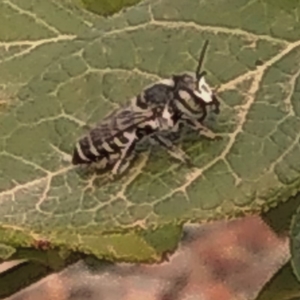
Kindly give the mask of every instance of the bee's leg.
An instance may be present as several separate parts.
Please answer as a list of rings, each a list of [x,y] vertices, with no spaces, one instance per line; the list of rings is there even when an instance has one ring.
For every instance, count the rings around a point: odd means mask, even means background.
[[[209,139],[214,140],[218,140],[222,139],[222,136],[215,133],[208,128],[203,125],[200,122],[201,126],[198,126],[198,130],[199,134]]]
[[[196,120],[186,119],[186,124],[191,128],[199,132],[200,135],[204,136],[209,139],[214,140],[222,139],[222,136],[215,133],[205,126],[199,121]]]
[[[134,151],[130,153],[122,162],[119,167],[119,171],[118,173],[119,175],[124,173],[128,168],[129,167],[136,156],[136,154]]]
[[[170,140],[163,136],[158,134],[154,134],[156,135],[151,136],[151,139],[155,140],[158,144],[167,149],[168,153],[173,157],[182,162],[191,166],[193,165],[190,158],[185,152],[175,145]]]
[[[135,147],[135,141],[132,141],[128,146],[124,148],[120,157],[116,162],[113,167],[111,174],[111,179],[114,179],[115,177],[120,175],[125,172],[130,165],[130,164],[135,157],[135,155],[136,155],[134,151]]]
[[[109,163],[107,158],[105,157],[102,158],[96,162],[93,163],[93,169],[94,169],[98,172],[104,170],[108,167],[108,163]]]

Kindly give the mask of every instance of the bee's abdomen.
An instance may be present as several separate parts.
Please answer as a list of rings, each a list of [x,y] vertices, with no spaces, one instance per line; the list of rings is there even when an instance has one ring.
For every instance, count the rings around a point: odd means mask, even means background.
[[[104,160],[108,163],[116,159],[120,155],[123,148],[125,148],[129,141],[129,140],[126,136],[126,132],[120,132],[119,134],[106,140],[101,140],[101,137],[97,136],[97,137],[93,134],[89,134],[78,141],[75,147],[73,154],[72,162],[74,165],[83,164],[89,164],[93,162],[100,162]]]
[[[85,136],[77,142],[75,147],[73,153],[72,163],[75,165],[80,164],[85,164],[97,161],[100,158],[101,154],[93,144],[90,138],[90,136]]]
[[[89,160],[84,159],[82,156],[83,155],[80,155],[78,150],[76,146],[73,151],[72,162],[73,165],[84,164],[89,163]]]

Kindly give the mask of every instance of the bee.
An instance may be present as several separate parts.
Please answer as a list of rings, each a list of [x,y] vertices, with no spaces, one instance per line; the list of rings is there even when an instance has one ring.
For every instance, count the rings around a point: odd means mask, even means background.
[[[217,115],[221,109],[219,109],[220,103],[215,94],[206,82],[205,78],[206,72],[201,70],[202,65],[208,44],[206,40],[201,51],[196,71],[195,73],[184,73],[180,75],[174,75],[169,79],[165,79],[155,83],[147,87],[127,104],[112,113],[106,117],[77,142],[73,152],[72,162],[74,165],[83,164],[89,165],[95,163],[99,169],[112,168],[111,175],[113,178],[124,173],[130,165],[132,161],[136,156],[135,146],[147,138],[163,147],[175,158],[185,163],[191,164],[190,158],[168,138],[168,133],[177,132],[182,126],[186,125],[196,130],[207,137],[215,139],[216,135],[202,124],[207,115],[207,108],[210,107]]]

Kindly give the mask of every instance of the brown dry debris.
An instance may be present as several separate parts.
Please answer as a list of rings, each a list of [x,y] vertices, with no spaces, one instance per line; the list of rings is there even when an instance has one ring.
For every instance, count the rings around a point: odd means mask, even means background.
[[[272,230],[257,216],[253,216],[226,222],[218,222],[197,226],[186,226],[183,239],[176,253],[171,257],[169,262],[153,265],[118,264],[106,265],[93,270],[82,261],[78,262],[62,272],[48,277],[15,295],[8,300],[127,300],[249,300],[254,299],[262,287],[272,276],[289,258],[288,239],[276,236]]]

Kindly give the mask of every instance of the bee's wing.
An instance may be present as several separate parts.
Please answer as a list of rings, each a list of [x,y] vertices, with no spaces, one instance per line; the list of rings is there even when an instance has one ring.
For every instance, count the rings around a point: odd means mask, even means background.
[[[141,123],[153,117],[153,113],[152,110],[150,110],[136,111],[133,107],[129,106],[124,109],[118,114],[113,118],[110,120],[112,121],[111,125],[113,130],[123,131],[127,131],[133,129],[139,125]]]
[[[151,109],[147,110],[139,111],[135,110],[132,106],[126,106],[114,112],[108,116],[93,129],[90,133],[93,140],[106,141],[110,141],[116,136],[124,132],[132,131],[141,123],[153,117],[153,113]]]

